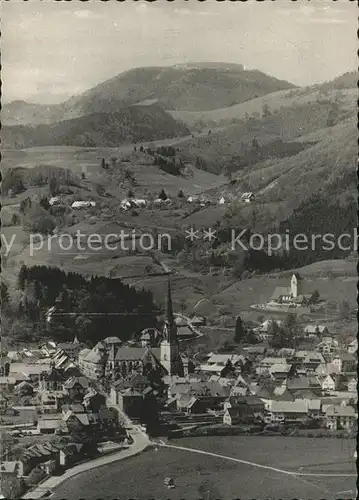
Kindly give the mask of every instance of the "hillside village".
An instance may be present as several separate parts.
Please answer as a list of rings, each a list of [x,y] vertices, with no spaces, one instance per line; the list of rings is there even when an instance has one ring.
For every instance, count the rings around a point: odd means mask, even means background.
[[[60,476],[67,469],[91,459],[130,448],[136,440],[136,432],[147,432],[150,437],[163,436],[174,437],[248,434],[265,436],[280,435],[327,437],[354,436],[357,430],[357,339],[353,336],[343,344],[325,324],[311,323],[298,327],[290,314],[281,321],[268,319],[252,331],[257,343],[240,342],[235,350],[224,353],[203,352],[199,355],[191,355],[183,342],[179,340],[178,331],[185,320],[173,311],[170,280],[167,291],[165,319],[161,329],[144,329],[135,340],[125,342],[117,337],[105,337],[92,348],[76,338],[69,342],[46,341],[36,347],[4,350],[1,354],[1,432],[5,456],[1,464],[3,483],[12,491],[23,492],[49,477]],[[267,347],[272,338],[287,339],[292,347]],[[193,329],[200,331],[206,319],[193,317]],[[246,334],[240,321],[235,330],[236,339]],[[280,291],[285,301],[289,302],[290,289]],[[292,276],[291,287],[296,290],[296,275]]]
[[[351,233],[356,224],[355,172],[350,170],[356,146],[355,98],[356,73],[349,73],[326,83],[301,88],[237,64],[202,64],[131,70],[59,105],[41,106],[18,101],[4,106],[2,204],[3,267],[1,281],[2,323],[0,357],[0,493],[9,498],[50,496],[61,481],[92,468],[185,438],[224,436],[256,436],[259,440],[297,438],[354,440],[357,432],[357,413],[356,258],[355,248],[305,251],[284,248],[285,233]],[[233,247],[233,235],[243,231],[248,235],[263,234],[263,249]],[[156,238],[168,233],[172,243],[153,249],[140,247],[143,234]],[[270,233],[279,234],[280,244],[272,253],[268,242]],[[124,231],[130,248],[116,248]],[[81,247],[82,239],[98,236],[95,244]],[[59,243],[68,237],[75,246],[64,250]],[[114,245],[114,249],[102,248],[103,240]],[[172,484],[166,475],[166,488]]]

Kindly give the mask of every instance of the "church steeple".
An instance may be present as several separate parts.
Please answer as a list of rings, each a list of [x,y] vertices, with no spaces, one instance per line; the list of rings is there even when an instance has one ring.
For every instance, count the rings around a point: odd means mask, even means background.
[[[177,328],[174,317],[172,300],[171,291],[171,287],[170,280],[168,280],[167,301],[166,313],[165,324],[165,337],[168,342],[172,344],[177,344],[178,341],[177,336]]]
[[[167,301],[166,314],[163,332],[164,334],[164,339],[161,343],[161,364],[166,370],[168,375],[171,376],[176,375],[183,376],[183,366],[179,351],[179,344],[177,334],[177,328],[174,317],[170,281],[168,281]]]

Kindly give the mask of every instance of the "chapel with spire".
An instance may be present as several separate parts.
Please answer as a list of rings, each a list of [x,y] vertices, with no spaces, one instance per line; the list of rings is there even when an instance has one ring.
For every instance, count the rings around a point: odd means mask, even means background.
[[[160,363],[166,370],[169,376],[178,376],[182,377],[184,372],[183,365],[179,350],[179,344],[177,334],[177,328],[174,317],[171,293],[171,287],[170,280],[168,280],[167,302],[166,315],[163,330],[163,339],[160,345]]]

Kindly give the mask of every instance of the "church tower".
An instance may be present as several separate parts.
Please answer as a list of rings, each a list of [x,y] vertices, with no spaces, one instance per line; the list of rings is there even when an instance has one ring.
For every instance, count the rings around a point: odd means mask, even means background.
[[[165,322],[163,331],[164,337],[160,346],[160,363],[166,370],[169,376],[177,375],[178,376],[183,376],[183,365],[179,350],[179,344],[177,336],[177,327],[174,319],[170,281],[168,281],[167,306]]]
[[[299,291],[299,279],[298,275],[294,274],[293,273],[291,280],[291,294],[293,298],[297,298],[300,292]]]

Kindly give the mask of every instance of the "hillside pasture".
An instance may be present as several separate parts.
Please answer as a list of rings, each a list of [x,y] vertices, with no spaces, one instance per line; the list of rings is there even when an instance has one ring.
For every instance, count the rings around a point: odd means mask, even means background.
[[[101,498],[108,500],[115,497],[145,499],[152,498],[178,500],[183,499],[194,500],[199,498],[227,500],[233,498],[251,499],[278,498],[285,500],[296,498],[325,498],[329,500],[336,498],[353,498],[356,486],[355,467],[353,456],[355,441],[350,442],[332,439],[324,439],[253,437],[212,437],[171,440],[169,444],[197,449],[253,463],[251,464],[238,462],[219,457],[179,449],[159,448],[147,451],[130,459],[111,464],[82,474],[65,482],[55,490],[54,499],[70,497],[77,498],[84,497],[91,499]],[[284,472],[298,472],[301,467],[316,473],[328,473],[329,477],[304,476],[293,476]],[[175,488],[168,490],[163,483],[167,476],[174,478]],[[330,477],[330,473],[350,473],[352,477]],[[259,468],[256,464],[271,467],[272,469]]]

